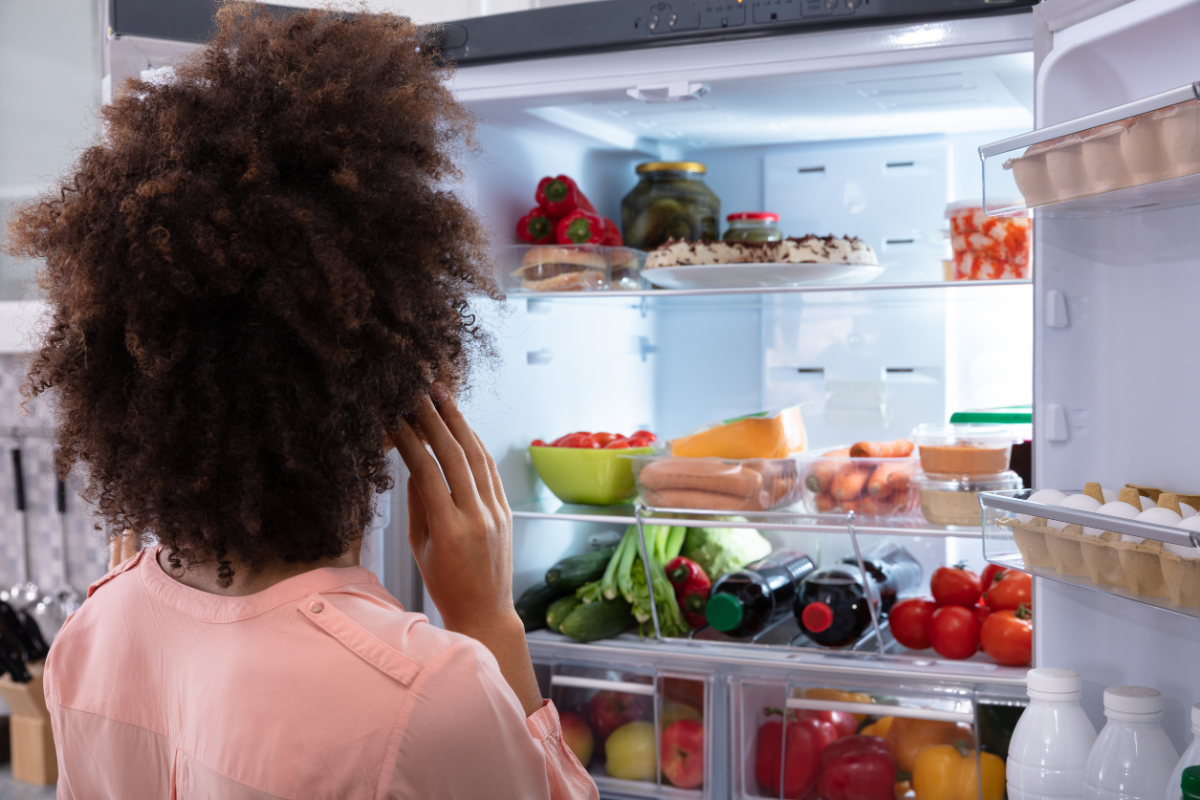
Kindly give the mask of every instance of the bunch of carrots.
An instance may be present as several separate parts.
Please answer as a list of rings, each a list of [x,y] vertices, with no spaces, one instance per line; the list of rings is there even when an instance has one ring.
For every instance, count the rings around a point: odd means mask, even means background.
[[[806,487],[815,497],[817,512],[849,511],[872,516],[888,516],[917,510],[918,494],[911,480],[915,470],[915,462],[909,459],[914,449],[913,443],[905,438],[887,442],[859,442],[850,447],[829,451],[814,463],[805,480]],[[905,459],[897,462],[881,463],[857,459]]]

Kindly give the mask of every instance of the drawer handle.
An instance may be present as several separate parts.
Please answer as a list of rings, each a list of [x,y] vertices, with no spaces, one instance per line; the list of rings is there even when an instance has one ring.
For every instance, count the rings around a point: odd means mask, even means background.
[[[551,676],[550,684],[559,686],[613,691],[648,696],[654,696],[656,691],[655,686],[648,684],[590,678],[584,677],[560,675],[555,674]]]
[[[974,715],[970,713],[947,711],[935,709],[848,702],[810,698],[789,698],[785,704],[788,709],[827,711],[840,711],[871,716],[898,716],[915,719],[940,721],[974,723]]]

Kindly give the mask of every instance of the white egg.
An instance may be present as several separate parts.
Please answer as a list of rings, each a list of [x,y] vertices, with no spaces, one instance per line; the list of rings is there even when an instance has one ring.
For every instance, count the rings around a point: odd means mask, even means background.
[[[1027,501],[1049,505],[1056,505],[1067,497],[1064,493],[1055,489],[1043,489],[1037,491],[1030,495]],[[1029,523],[1032,518],[1032,515],[1018,514],[1016,518],[1023,523]]]
[[[1057,505],[1064,508],[1092,512],[1101,507],[1100,503],[1090,496],[1082,494],[1074,494],[1060,501]],[[1057,530],[1063,530],[1068,523],[1057,520],[1048,519],[1047,524]]]
[[[1102,492],[1105,504],[1111,503],[1117,501],[1119,496],[1118,492],[1110,489],[1104,488]]]
[[[1143,495],[1139,495],[1139,498],[1143,511],[1150,510],[1157,507],[1155,501],[1148,497]]]
[[[1182,516],[1170,509],[1166,508],[1154,507],[1142,512],[1133,520],[1147,523],[1171,527],[1176,526],[1182,521]],[[1122,541],[1141,543],[1143,538],[1126,534],[1122,536]]]
[[[1103,514],[1126,519],[1132,519],[1139,515],[1141,511],[1129,504],[1121,501],[1109,502],[1096,509],[1096,513]],[[1082,534],[1095,537],[1100,536],[1103,530],[1095,528],[1083,528]]]
[[[1185,545],[1180,545],[1164,543],[1164,549],[1181,557],[1187,559],[1200,559],[1200,549]],[[1191,516],[1184,519],[1177,527],[1177,528],[1189,531],[1200,531],[1200,516]],[[1180,508],[1184,507],[1182,503]]]
[[[1185,515],[1185,518],[1176,527],[1186,530],[1193,531],[1200,531],[1200,517],[1194,516],[1196,515],[1190,516]]]
[[[1181,514],[1185,520],[1194,517],[1198,515],[1198,510],[1191,505],[1181,502],[1180,504]]]

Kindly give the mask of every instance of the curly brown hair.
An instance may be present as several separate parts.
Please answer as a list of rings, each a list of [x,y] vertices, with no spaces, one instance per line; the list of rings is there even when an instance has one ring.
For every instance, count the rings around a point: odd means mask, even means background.
[[[392,486],[384,450],[384,428],[394,429],[436,378],[454,391],[462,385],[471,356],[489,346],[468,308],[473,295],[499,296],[487,262],[482,226],[448,186],[471,132],[472,119],[448,89],[436,53],[422,47],[416,26],[396,16],[308,11],[279,18],[250,3],[228,3],[220,8],[213,40],[174,66],[174,77],[160,83],[131,79],[104,110],[105,132],[53,194],[19,210],[9,224],[9,249],[15,255],[46,259],[39,280],[51,309],[47,335],[31,363],[23,391],[28,398],[48,392],[60,424],[59,473],[79,465],[86,474],[86,493],[108,525],[154,535],[186,563],[219,562],[226,580],[231,556],[255,569],[269,561],[304,562],[342,555],[363,534],[373,512],[374,494]]]

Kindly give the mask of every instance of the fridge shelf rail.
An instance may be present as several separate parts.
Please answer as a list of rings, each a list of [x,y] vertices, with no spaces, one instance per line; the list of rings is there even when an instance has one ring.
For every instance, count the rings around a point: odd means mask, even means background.
[[[983,536],[981,528],[933,527],[921,519],[889,520],[889,525],[872,520],[864,525],[864,518],[851,514],[819,514],[796,510],[762,511],[712,511],[642,506],[642,519],[647,522],[665,522],[682,527],[724,527],[811,533],[847,533],[850,524],[859,535],[880,536],[894,535],[926,537],[979,539]],[[554,520],[564,522],[588,522],[622,525],[636,524],[637,506],[630,504],[607,506],[571,505],[536,501],[512,507],[514,520]],[[744,517],[745,521],[733,519],[729,517]]]
[[[993,216],[1024,216],[1037,207],[1039,217],[1087,217],[1108,216],[1200,203],[1200,83],[1194,83],[1116,107],[980,147],[984,183],[985,209]]]
[[[1032,280],[977,280],[949,281],[932,281],[889,283],[870,283],[855,285],[819,285],[780,287],[755,287],[711,289],[650,289],[595,291],[590,292],[568,291],[548,291],[544,292],[510,291],[506,297],[510,300],[524,300],[534,302],[544,300],[605,300],[612,301],[637,298],[719,297],[741,297],[763,295],[787,295],[871,291],[897,291],[928,290],[1032,285]]]
[[[1031,490],[981,493],[984,555],[989,562],[1029,572],[1034,575],[1104,593],[1190,617],[1200,618],[1200,532],[1030,502]]]

